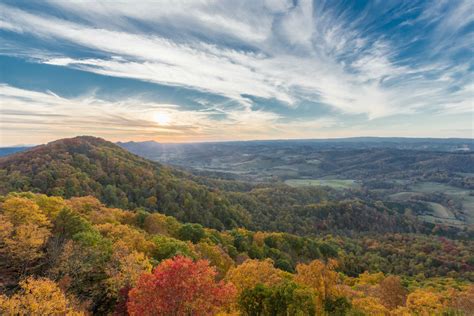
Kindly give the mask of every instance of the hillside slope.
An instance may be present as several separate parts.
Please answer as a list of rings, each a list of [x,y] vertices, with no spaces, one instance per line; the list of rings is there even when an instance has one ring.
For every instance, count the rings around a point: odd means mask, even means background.
[[[94,137],[82,136],[74,138],[58,140],[35,148],[0,159],[0,193],[4,194],[11,191],[30,191],[67,197],[92,195],[98,198],[109,206],[127,208],[143,207],[152,210],[159,210],[167,214],[171,214],[184,222],[197,222],[206,226],[219,229],[250,225],[248,214],[241,208],[231,205],[220,193],[210,191],[204,186],[187,179],[185,175],[172,169],[136,156],[110,142]]]

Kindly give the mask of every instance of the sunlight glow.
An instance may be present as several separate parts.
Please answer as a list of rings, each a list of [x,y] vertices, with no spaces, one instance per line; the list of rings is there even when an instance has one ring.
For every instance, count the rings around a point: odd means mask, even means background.
[[[157,112],[155,113],[154,114],[154,121],[159,124],[162,125],[167,125],[169,122],[170,124],[171,119],[169,114],[162,112]]]

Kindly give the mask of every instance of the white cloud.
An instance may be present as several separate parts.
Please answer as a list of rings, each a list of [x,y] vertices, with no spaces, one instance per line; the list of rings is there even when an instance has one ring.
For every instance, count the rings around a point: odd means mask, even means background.
[[[304,0],[295,5],[290,1],[179,1],[175,2],[127,1],[112,2],[64,1],[48,1],[62,11],[64,16],[81,18],[75,22],[44,15],[34,14],[4,5],[0,5],[0,29],[33,35],[46,41],[67,41],[110,56],[106,58],[75,58],[60,51],[47,52],[38,56],[44,63],[76,68],[105,75],[138,79],[162,84],[183,86],[225,96],[241,103],[244,107],[237,116],[252,120],[251,115],[271,122],[281,118],[252,110],[251,101],[241,96],[247,94],[266,99],[273,98],[297,108],[299,101],[308,99],[326,104],[341,112],[351,114],[364,114],[370,119],[405,113],[413,113],[424,109],[454,112],[471,112],[472,90],[466,89],[468,68],[458,69],[445,60],[417,65],[401,64],[395,60],[400,48],[386,38],[363,31],[369,27],[360,28],[363,18],[352,20],[343,12],[327,9],[328,4]],[[445,16],[440,13],[441,6],[435,6],[419,19],[443,20],[448,33],[439,35],[444,38],[463,27],[472,17],[469,1],[463,1]],[[131,21],[136,20],[146,24],[149,32],[145,33]],[[236,45],[226,45],[227,40]]]
[[[313,5],[311,0],[301,0],[297,6],[290,8],[285,12],[285,16],[278,21],[278,28],[281,32],[287,42],[294,45],[294,44],[301,45],[304,47],[310,47],[312,36],[314,30],[313,13]]]
[[[26,133],[30,139],[40,142],[44,141],[45,135],[74,135],[91,133],[111,139],[131,139],[142,138],[146,136],[163,141],[180,141],[222,139],[252,139],[258,135],[262,136],[282,125],[280,116],[274,113],[261,110],[255,111],[248,108],[235,108],[227,110],[209,108],[205,111],[196,111],[186,110],[175,104],[163,104],[132,97],[119,101],[111,101],[100,99],[93,95],[86,95],[71,99],[66,99],[50,91],[42,92],[21,89],[5,85],[0,85],[0,99],[5,106],[0,107],[0,123],[2,127],[2,142],[6,142],[10,138],[21,138]],[[166,124],[156,119],[157,115],[166,117]],[[215,114],[224,115],[219,119],[215,118]]]
[[[322,117],[290,120],[272,112],[260,110],[252,110],[247,107],[227,109],[202,101],[204,109],[200,111],[186,110],[175,104],[165,104],[144,100],[139,97],[132,97],[118,101],[111,101],[98,98],[92,94],[85,95],[71,99],[64,98],[51,91],[41,92],[21,89],[6,85],[0,85],[0,124],[2,128],[0,135],[0,146],[24,143],[25,138],[30,143],[44,143],[62,137],[70,137],[78,135],[91,134],[114,141],[139,140],[154,140],[162,142],[178,142],[228,140],[324,138],[374,135],[383,136],[446,136],[446,129],[458,130],[456,135],[466,137],[467,130],[459,130],[466,118],[462,117],[446,121],[445,116],[418,120],[415,128],[408,120],[398,119],[396,124],[384,124],[375,120],[368,124],[347,124],[334,117]],[[469,104],[456,103],[447,105],[449,111],[458,112],[453,108],[469,106]],[[460,94],[473,92],[471,87],[466,91],[459,91]],[[156,116],[166,117],[166,122],[161,122]]]
[[[171,0],[159,1],[118,1],[112,2],[104,1],[93,3],[89,1],[75,1],[49,0],[48,2],[68,12],[73,12],[83,19],[101,27],[122,28],[133,28],[133,24],[129,22],[128,17],[152,24],[164,24],[194,32],[238,38],[253,42],[258,42],[264,40],[269,36],[272,26],[272,14],[261,14],[263,7],[267,8],[273,3],[264,4],[257,1],[218,1],[214,0],[190,1]],[[290,5],[284,1],[274,1],[282,11]]]

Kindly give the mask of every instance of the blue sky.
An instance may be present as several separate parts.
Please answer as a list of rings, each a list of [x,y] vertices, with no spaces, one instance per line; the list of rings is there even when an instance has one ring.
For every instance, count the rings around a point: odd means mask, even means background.
[[[17,1],[3,0],[0,4],[0,74],[1,146],[25,143],[41,143],[59,138],[86,134],[99,136],[112,140],[151,140],[173,142],[248,139],[326,138],[360,136],[473,137],[473,95],[474,1],[451,0],[423,1],[295,1],[274,0],[260,1]]]

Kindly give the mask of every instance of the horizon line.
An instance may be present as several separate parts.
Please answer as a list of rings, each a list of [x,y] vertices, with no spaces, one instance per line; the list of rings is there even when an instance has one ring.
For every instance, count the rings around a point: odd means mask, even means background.
[[[406,136],[361,136],[345,137],[323,138],[292,138],[258,139],[236,140],[215,140],[172,142],[168,142],[166,141],[162,142],[155,140],[142,140],[138,141],[132,140],[111,141],[103,137],[91,135],[76,135],[78,136],[58,138],[44,143],[31,144],[0,145],[0,148],[12,148],[21,147],[28,148],[43,145],[63,139],[70,139],[80,137],[90,136],[103,139],[111,142],[115,144],[120,143],[130,143],[132,142],[136,143],[153,142],[159,144],[179,145],[180,144],[194,144],[217,143],[226,143],[249,142],[273,142],[296,141],[341,141],[346,140],[369,139],[389,139],[412,140],[452,140],[459,140],[474,141],[474,137],[469,138],[461,137],[428,137]]]

